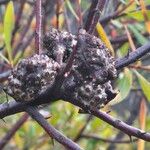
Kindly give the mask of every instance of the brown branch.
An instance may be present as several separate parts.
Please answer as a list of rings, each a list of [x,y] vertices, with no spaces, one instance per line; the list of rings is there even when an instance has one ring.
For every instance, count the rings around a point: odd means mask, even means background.
[[[61,99],[61,94],[63,93],[56,93],[50,89],[52,88],[50,87],[42,94],[36,99],[31,102],[27,103],[19,103],[12,101],[7,104],[1,104],[0,107],[0,118],[2,118],[10,115],[16,113],[23,111],[28,106],[26,105],[36,106],[50,102],[56,101],[57,99]],[[138,58],[142,57],[143,55],[149,52],[150,52],[150,43],[139,48],[135,51],[130,53],[129,56],[130,57],[126,57],[119,59],[117,59],[116,64],[117,69],[120,69],[124,67],[129,65],[131,63],[135,62],[137,59]],[[123,61],[124,59],[125,61],[125,62]]]
[[[122,58],[117,59],[116,62],[116,69],[120,69],[124,67],[129,65],[130,64],[134,63],[135,62],[143,56],[150,52],[150,42],[138,48],[134,51],[130,53],[129,54],[129,55]]]
[[[91,3],[90,9],[88,14],[86,22],[84,28],[87,32],[88,31],[90,26],[91,26],[94,15],[94,10],[95,10],[97,6],[98,0],[93,0]]]
[[[49,88],[35,99],[33,101],[25,102],[21,102],[11,101],[8,103],[4,103],[0,105],[0,119],[1,119],[7,116],[21,112],[25,111],[25,109],[29,106],[38,106],[42,104],[45,104],[54,102],[62,98],[61,94],[62,95],[61,91],[57,91],[57,92],[54,91],[54,87],[57,87],[57,85],[54,84],[56,83],[55,81],[53,86],[47,87]]]
[[[11,102],[5,104],[1,104],[0,107],[0,118],[20,112],[25,111],[25,109],[29,106],[36,106],[47,103],[53,102],[59,99],[63,99],[66,100],[70,99],[70,101],[69,102],[81,108],[85,111],[87,111],[87,109],[82,103],[78,101],[68,97],[64,97],[63,93],[61,93],[61,90],[56,92],[54,87],[57,87],[57,81],[56,81],[53,86],[48,88],[45,92],[40,95],[39,96],[39,97],[32,101],[27,103],[23,103]],[[127,134],[130,136],[134,136],[138,138],[140,138],[147,141],[150,141],[150,134],[128,125],[125,123],[121,121],[116,119],[105,113],[98,110],[95,110],[89,107],[88,106],[88,111],[90,111],[92,115],[93,115],[99,118],[118,129]],[[129,64],[134,62],[141,57],[147,53],[150,52],[150,43],[147,44],[139,48],[135,51],[130,53],[129,56],[130,57],[125,57],[117,60],[116,63],[117,70],[118,69],[120,69],[124,67],[129,65]]]
[[[88,33],[92,34],[94,32],[97,22],[99,21],[100,15],[104,7],[106,0],[93,0],[90,8],[89,13],[87,17],[87,20],[85,24],[85,29]]]
[[[25,123],[28,118],[29,117],[27,113],[25,113],[12,127],[9,131],[8,130],[5,136],[1,138],[0,143],[0,150],[2,150],[9,141],[14,135],[21,126]]]
[[[123,122],[122,121],[115,118],[104,112],[100,111],[97,109],[85,106],[82,102],[75,100],[71,99],[73,100],[69,101],[71,103],[81,108],[86,112],[89,113],[94,116],[106,122],[112,126],[120,130],[125,133],[131,137],[131,136],[135,136],[136,137],[150,142],[150,133],[148,133],[137,128],[131,126]]]
[[[121,16],[121,13],[129,7],[134,1],[135,0],[133,0],[130,2],[119,10],[118,10],[113,13],[109,15],[104,18],[100,19],[100,23],[104,26],[105,25],[112,19],[116,19]]]
[[[31,117],[36,121],[37,121],[38,124],[47,132],[50,137],[54,139],[60,143],[65,147],[72,150],[81,150],[82,148],[71,140],[65,136],[61,133],[48,123],[42,115],[33,107],[28,107],[26,110]]]

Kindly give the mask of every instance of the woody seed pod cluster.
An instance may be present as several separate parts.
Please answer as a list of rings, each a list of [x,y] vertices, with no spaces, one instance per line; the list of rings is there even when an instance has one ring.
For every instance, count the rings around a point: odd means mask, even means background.
[[[48,86],[52,85],[55,79],[55,77],[60,66],[59,65],[59,64],[47,56],[42,54],[43,55],[37,55],[37,54],[32,57],[25,59],[21,60],[17,67],[14,69],[13,69],[11,74],[8,78],[8,84],[6,88],[6,92],[16,100],[19,101],[30,101],[34,99],[43,92],[45,91]]]

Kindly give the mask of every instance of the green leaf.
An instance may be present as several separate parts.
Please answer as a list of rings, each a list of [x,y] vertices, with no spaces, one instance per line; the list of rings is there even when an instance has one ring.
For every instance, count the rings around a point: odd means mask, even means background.
[[[107,47],[108,47],[113,57],[114,55],[114,50],[112,45],[104,29],[100,23],[97,23],[96,27],[98,34],[100,38],[104,43],[106,46]]]
[[[135,70],[134,69],[134,73],[137,75],[138,79],[139,82],[143,92],[147,99],[150,101],[150,82],[143,77],[140,73]]]
[[[125,68],[123,73],[120,74],[118,81],[118,88],[120,92],[121,96],[121,98],[122,100],[126,98],[128,95],[132,86],[132,72],[127,68]]]
[[[117,87],[119,91],[116,97],[108,104],[113,105],[117,103],[118,103],[123,100],[127,97],[132,87],[132,82],[133,78],[132,80],[133,76],[132,73],[128,68],[124,68],[124,71],[119,74],[119,78],[117,80]]]
[[[19,61],[21,58],[23,54],[22,55],[22,51],[19,51],[15,56],[13,60],[13,64],[16,65]]]
[[[123,28],[122,22],[121,24],[118,20],[111,20],[111,23],[116,27],[120,29]]]
[[[79,18],[75,11],[74,10],[71,3],[70,4],[70,0],[65,0],[66,3],[69,9],[73,15],[78,21],[79,19]]]
[[[148,5],[150,5],[150,1],[149,0],[145,0],[145,4]]]
[[[125,4],[128,3],[124,0],[120,0],[121,3]]]
[[[142,11],[136,11],[128,13],[127,12],[127,16],[131,18],[136,19],[138,21],[144,21],[144,17],[143,16]],[[150,17],[150,10],[147,10],[147,13],[149,19]]]
[[[123,44],[119,50],[118,52],[117,50],[117,54],[120,58],[121,57],[127,56],[129,49],[129,43],[124,43],[126,44]]]
[[[140,44],[143,45],[146,43],[148,43],[148,40],[139,32],[135,26],[129,25],[128,26],[131,31],[132,31],[135,36],[135,37]]]
[[[9,60],[1,53],[0,54],[0,61],[1,59],[5,61],[9,64]]]
[[[15,18],[14,9],[13,3],[14,2],[10,1],[7,6],[4,18],[4,38],[5,42],[8,55],[9,59],[9,60],[12,64],[12,49],[11,44],[12,34],[14,27],[14,22]]]
[[[96,149],[96,146],[99,141],[98,141],[94,139],[89,139],[87,145],[86,146],[86,150],[92,150]]]

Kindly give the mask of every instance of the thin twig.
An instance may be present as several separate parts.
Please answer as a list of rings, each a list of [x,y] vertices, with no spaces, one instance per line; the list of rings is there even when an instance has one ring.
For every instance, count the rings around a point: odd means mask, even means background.
[[[80,130],[74,139],[75,142],[79,141],[82,136],[82,135],[89,123],[92,119],[93,117],[91,115],[87,117],[89,118],[86,119],[86,121],[84,125]]]
[[[125,35],[121,35],[123,36],[118,36],[114,38],[110,39],[110,42],[113,44],[117,44],[121,45],[126,42],[128,41],[128,37]],[[146,37],[150,35],[146,32],[146,33],[141,34]],[[131,34],[132,39],[135,40],[136,39],[134,34]]]
[[[25,3],[26,3],[26,0],[22,0],[20,6],[20,7],[17,13],[16,18],[15,25],[12,35],[12,44],[14,40],[14,37],[16,33],[19,28],[20,24],[20,22],[22,15]]]
[[[65,136],[61,133],[48,123],[42,115],[33,107],[28,107],[26,110],[31,117],[36,121],[37,121],[40,126],[48,133],[48,135],[60,143],[65,147],[72,150],[81,150],[82,148],[71,140]]]
[[[104,112],[100,111],[97,109],[85,106],[82,102],[75,100],[73,100],[73,99],[69,102],[81,108],[86,112],[88,112],[92,115],[106,122],[112,126],[120,130],[125,133],[131,137],[131,136],[135,136],[136,137],[150,142],[150,133],[144,131],[137,128],[131,126],[127,124],[122,121],[115,118]]]
[[[138,48],[133,52],[129,53],[129,55],[125,57],[117,59],[116,61],[116,65],[115,65],[118,70],[135,62],[143,56],[150,52],[150,42]]]
[[[109,15],[104,18],[100,19],[100,22],[102,25],[106,25],[111,19],[115,19],[119,17],[120,17],[121,13],[127,9],[134,1],[135,0],[133,0],[130,2],[119,10],[118,10],[113,13]]]
[[[36,28],[35,43],[35,48],[36,50],[39,54],[42,53],[42,31],[43,33],[42,28],[42,1],[40,0],[36,0],[35,4],[36,18]]]
[[[25,37],[28,31],[32,21],[35,14],[34,11],[35,11],[33,8],[33,12],[32,10],[31,14],[28,19],[26,26],[24,27],[22,32],[21,33],[20,38],[17,45],[16,46],[13,51],[14,51],[14,54],[16,54],[22,45],[23,41],[23,40]]]
[[[63,4],[63,8],[64,12],[63,10],[65,24],[66,29],[69,33],[71,30],[69,24],[69,22],[67,12],[65,5],[64,1],[65,2],[64,0]]]
[[[131,68],[143,70],[148,71],[150,72],[150,65],[148,66],[144,66],[134,65],[130,65],[127,67]]]
[[[8,130],[5,136],[1,138],[0,143],[0,150],[2,150],[9,141],[14,135],[19,128],[25,123],[29,116],[26,112],[12,127],[9,131]]]
[[[87,18],[84,28],[87,32],[88,31],[90,26],[91,26],[94,15],[94,12],[97,6],[98,0],[92,0],[91,4]]]
[[[81,0],[77,0],[75,1],[76,7],[76,12],[79,18],[77,21],[78,21],[78,27],[81,28],[83,23],[82,16],[81,8],[80,1]]]
[[[33,32],[34,33],[30,33],[32,34],[25,39],[24,40],[22,45],[20,46],[21,54],[20,58],[22,58],[24,53],[26,49],[30,44],[32,41],[34,37],[35,33]]]
[[[60,15],[62,12],[61,11],[61,7],[63,3],[62,0],[56,0],[56,17],[57,19],[56,24],[56,28],[59,29],[60,25],[59,19],[60,21]]]
[[[140,106],[141,96],[137,99],[136,98],[136,102],[134,102],[134,107],[131,109],[129,118],[124,122],[129,125],[133,125],[138,115]],[[119,140],[124,139],[122,138],[126,135],[121,131],[119,131],[113,139],[113,140],[117,141],[115,140]],[[112,143],[107,147],[107,150],[117,149],[114,147],[117,145]]]
[[[138,139],[132,139],[132,141],[130,140],[118,140],[108,139],[102,138],[96,135],[88,134],[83,134],[82,133],[81,138],[92,139],[100,141],[107,143],[111,143],[122,144],[126,144],[134,142],[137,142]]]

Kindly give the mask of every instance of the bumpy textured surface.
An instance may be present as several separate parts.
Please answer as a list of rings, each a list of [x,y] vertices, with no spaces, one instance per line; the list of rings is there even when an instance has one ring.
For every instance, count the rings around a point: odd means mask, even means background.
[[[116,96],[116,94],[113,90],[111,85],[110,80],[115,79],[117,75],[117,72],[115,68],[115,64],[114,58],[110,55],[110,51],[109,50],[103,43],[100,39],[87,33],[86,32],[85,30],[81,29],[78,36],[74,40],[78,39],[77,52],[72,69],[69,76],[68,77],[65,81],[62,87],[63,90],[66,91],[66,97],[74,98],[74,99],[82,101],[85,105],[88,105],[99,108],[106,104]]]
[[[60,67],[59,64],[47,56],[45,55],[33,55],[35,56],[25,59],[24,58],[12,72],[8,79],[8,84],[6,88],[7,93],[11,96],[16,100],[21,101],[29,101],[35,99],[40,94],[45,91],[48,85],[49,87],[52,83],[53,84],[55,77],[57,73],[58,68]]]
[[[110,55],[110,51],[109,50],[100,39],[85,32],[85,30],[81,29],[79,32],[79,44],[78,48],[75,62],[76,68],[84,77],[89,78],[95,78],[101,85],[101,83],[105,83],[107,81],[115,78],[117,74],[115,67],[115,63],[114,58]]]
[[[112,96],[116,96],[117,95],[113,92],[110,82],[108,82],[104,84],[100,85],[102,84],[96,84],[95,82],[91,81],[92,82],[88,81],[85,81],[82,86],[79,87],[77,91],[76,99],[80,100],[81,102],[82,100],[85,105],[92,105],[90,106],[100,108],[102,107],[108,103],[109,101],[108,92],[107,94],[108,90],[110,95],[110,92]]]
[[[48,33],[45,36],[43,40],[43,45],[46,53],[40,55],[36,55],[30,58],[22,60],[14,70],[9,78],[7,89],[7,93],[19,101],[29,101],[35,99],[40,94],[47,89],[48,86],[52,85],[58,72],[57,71],[62,69],[66,63],[73,49],[77,48],[77,52],[73,63],[71,71],[66,73],[66,78],[62,85],[61,89],[62,95],[62,99],[74,99],[78,101],[82,101],[86,105],[98,108],[100,108],[105,105],[114,98],[116,94],[113,90],[111,84],[111,80],[116,78],[117,74],[115,67],[115,63],[114,59],[110,54],[109,50],[103,43],[100,39],[94,36],[89,34],[81,28],[77,36],[67,32],[59,31],[53,28],[52,27]]]
[[[75,46],[77,42],[76,40],[76,36],[75,36],[70,33],[62,31],[57,30],[53,28],[50,28],[49,32],[44,36],[43,42],[43,46],[46,50],[46,54],[51,58],[52,58],[58,62],[59,63],[66,62],[66,61],[70,54],[72,50],[73,46]]]

